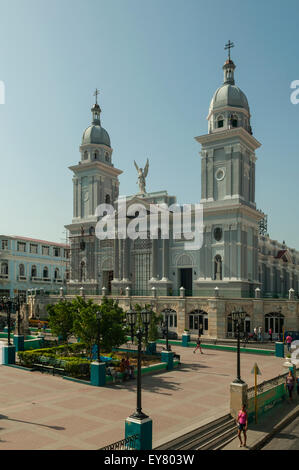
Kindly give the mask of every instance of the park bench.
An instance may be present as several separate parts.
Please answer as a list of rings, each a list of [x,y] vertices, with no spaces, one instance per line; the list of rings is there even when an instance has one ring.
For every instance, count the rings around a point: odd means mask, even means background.
[[[42,356],[40,358],[40,362],[38,363],[34,363],[33,366],[34,369],[40,370],[43,372],[45,371],[52,372],[54,376],[56,372],[61,373],[65,373],[65,361],[58,360],[54,358],[50,358]]]

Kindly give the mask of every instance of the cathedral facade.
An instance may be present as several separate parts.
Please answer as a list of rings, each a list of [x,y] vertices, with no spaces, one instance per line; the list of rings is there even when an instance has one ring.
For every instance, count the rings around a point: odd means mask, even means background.
[[[195,138],[200,145],[201,169],[201,204],[203,211],[202,244],[197,250],[187,248],[184,241],[173,237],[173,227],[170,223],[169,237],[163,237],[158,229],[157,237],[148,236],[134,240],[122,236],[116,228],[115,237],[100,240],[97,234],[97,224],[106,213],[98,213],[98,207],[105,204],[119,211],[119,176],[123,171],[114,167],[110,137],[101,124],[101,110],[97,100],[92,109],[92,123],[84,132],[80,148],[80,162],[69,169],[73,172],[73,222],[65,227],[69,231],[70,255],[68,293],[75,294],[83,287],[86,294],[97,295],[104,293],[119,296],[141,296],[206,298],[216,296],[239,299],[258,298],[297,298],[299,289],[299,252],[271,239],[267,233],[266,216],[256,205],[255,197],[256,153],[261,145],[252,133],[250,108],[246,96],[235,83],[235,65],[230,56],[223,66],[224,80],[213,96],[208,113],[208,133]],[[176,198],[165,191],[147,193],[145,187],[146,172],[136,166],[139,173],[139,192],[127,198],[128,207],[139,204],[145,208],[145,218],[149,218],[150,205],[163,204],[169,206],[176,204]],[[126,226],[140,214],[125,216]]]

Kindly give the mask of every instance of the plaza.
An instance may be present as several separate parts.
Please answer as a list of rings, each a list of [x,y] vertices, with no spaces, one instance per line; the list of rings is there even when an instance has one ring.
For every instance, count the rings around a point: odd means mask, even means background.
[[[0,449],[41,449],[45,450],[50,449],[97,449],[124,438],[124,421],[135,408],[136,398],[136,382],[117,384],[99,388],[66,380],[37,372],[30,372],[11,367],[0,366],[1,379],[0,388],[1,412],[0,429]],[[153,447],[160,445],[174,437],[229,413],[229,386],[236,374],[236,353],[205,350],[203,355],[193,353],[193,349],[174,346],[174,350],[181,355],[182,367],[164,374],[157,374],[142,378],[142,401],[143,409],[153,420]],[[263,356],[251,354],[241,354],[242,377],[250,388],[254,382],[254,377],[251,373],[254,362],[258,363],[262,373],[261,381],[268,380],[285,372],[282,366],[283,360],[272,356]]]

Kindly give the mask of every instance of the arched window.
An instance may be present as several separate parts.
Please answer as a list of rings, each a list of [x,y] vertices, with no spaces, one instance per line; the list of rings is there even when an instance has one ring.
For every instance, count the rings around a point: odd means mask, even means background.
[[[222,259],[220,255],[216,255],[214,261],[214,280],[222,280]]]
[[[216,227],[214,230],[214,237],[217,242],[221,241],[222,239],[223,234],[222,229],[221,227]]]
[[[24,277],[25,275],[25,269],[24,264],[20,264],[19,267],[19,275],[20,277]]]
[[[232,320],[232,316],[230,313],[227,318],[227,336],[230,337],[237,337],[237,326],[236,322]],[[249,315],[247,314],[244,321],[243,319],[240,324],[240,337],[245,336],[245,333],[250,333],[251,331],[251,320]]]
[[[100,152],[96,151],[94,153],[94,159],[97,160],[99,159],[99,153]]]
[[[43,278],[48,278],[49,277],[48,268],[46,267],[44,267],[43,272]]]
[[[224,126],[224,119],[222,115],[220,116],[218,116],[217,119],[217,128],[223,128]]]
[[[54,277],[55,279],[59,279],[60,275],[59,268],[56,268],[54,273]]]
[[[197,309],[189,313],[189,329],[197,333],[202,335],[204,334],[208,334],[208,313],[202,310]]]
[[[95,234],[95,228],[94,227],[90,227],[89,230],[89,235],[91,235],[91,236]]]
[[[163,322],[165,325],[166,321],[166,317],[168,321],[168,328],[171,329],[177,328],[177,314],[175,310],[171,309],[167,310],[166,309],[161,312],[163,317]]]
[[[284,324],[284,317],[281,313],[275,312],[271,312],[273,313],[266,314],[265,317],[265,333],[268,333],[269,329],[271,328],[273,334],[277,334],[278,335],[282,333]]]
[[[37,269],[35,265],[34,264],[31,268],[31,277],[37,277]]]
[[[231,115],[230,119],[230,123],[231,127],[235,127],[234,128],[238,127],[238,117],[235,115]]]
[[[108,193],[105,197],[105,202],[106,204],[110,204],[111,200],[110,196]]]

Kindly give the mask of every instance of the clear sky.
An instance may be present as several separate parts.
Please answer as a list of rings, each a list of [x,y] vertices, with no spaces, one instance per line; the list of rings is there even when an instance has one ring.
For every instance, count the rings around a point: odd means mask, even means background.
[[[271,237],[299,249],[298,185],[299,167],[299,105],[290,104],[291,82],[299,79],[298,19],[299,15],[299,0],[229,0],[117,0],[0,0],[0,79],[6,85],[6,105],[0,105],[0,156],[1,160],[0,211],[1,218],[0,233],[21,235],[61,242],[65,236],[64,225],[72,221],[72,174],[68,167],[79,161],[79,147],[83,131],[90,123],[94,89],[99,88],[101,92],[99,99],[102,110],[102,124],[110,134],[114,165],[125,172],[120,178],[122,195],[138,192],[134,158],[141,167],[149,156],[150,164],[147,191],[166,189],[182,203],[200,202],[200,148],[194,137],[207,132],[207,116],[210,100],[223,79],[222,66],[226,57],[224,46],[229,39],[236,43],[231,55],[236,64],[236,83],[247,95],[251,109],[253,133],[263,146],[258,150],[256,196],[257,206],[269,215],[269,233]]]

